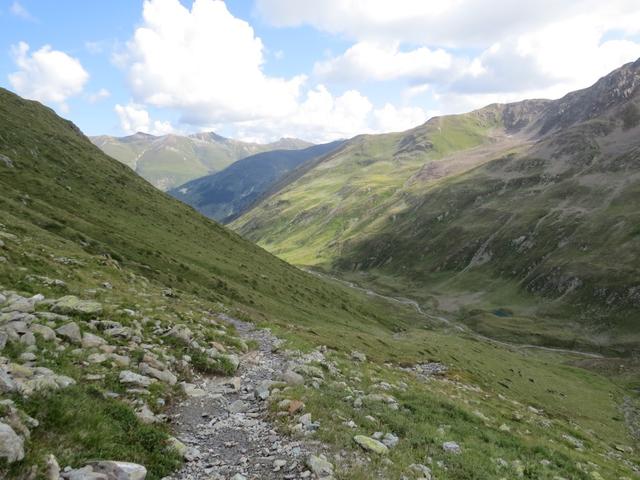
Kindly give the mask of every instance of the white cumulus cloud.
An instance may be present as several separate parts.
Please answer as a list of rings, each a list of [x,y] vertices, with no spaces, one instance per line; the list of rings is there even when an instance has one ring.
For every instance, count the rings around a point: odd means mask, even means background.
[[[402,78],[412,78],[426,80],[436,74],[446,72],[452,65],[452,56],[442,49],[432,50],[426,47],[421,47],[407,51],[400,51],[398,43],[386,45],[363,41],[355,44],[339,56],[315,64],[314,73],[320,76],[341,81],[361,81],[374,80],[381,81]]]
[[[129,133],[140,130],[152,133],[160,130],[160,126],[150,120],[148,107],[167,109],[178,113],[180,122],[189,130],[225,127],[230,134],[239,138],[266,141],[285,136],[293,136],[315,141],[325,141],[376,131],[379,125],[406,124],[400,113],[383,123],[379,117],[389,110],[385,108],[376,114],[371,101],[354,88],[335,94],[322,84],[311,85],[306,75],[297,75],[287,78],[270,76],[263,71],[267,50],[249,23],[233,16],[222,1],[195,0],[189,9],[177,0],[145,0],[143,10],[143,21],[125,47],[113,60],[127,72],[134,104],[116,106],[123,130]],[[397,59],[392,69],[420,58],[419,72],[426,73],[428,61],[436,66],[445,62],[443,52],[422,50],[410,53],[392,49],[381,52],[389,58]],[[394,75],[387,69],[378,75]]]
[[[114,109],[120,121],[121,129],[127,134],[132,134],[138,132],[147,133],[157,135],[161,135],[173,133],[174,129],[169,121],[152,121],[149,113],[143,106],[132,103],[126,105],[116,104]]]
[[[50,46],[46,45],[29,55],[30,47],[26,42],[21,42],[17,45],[12,47],[12,54],[18,70],[8,76],[10,84],[17,93],[25,97],[47,103],[52,103],[56,105],[64,112],[68,109],[66,102],[69,98],[80,94],[89,78],[89,75],[78,60],[61,51],[55,50]]]
[[[129,81],[136,101],[158,107],[174,108],[182,112],[182,120],[187,123],[224,122],[288,115],[296,109],[298,93],[306,77],[298,76],[289,79],[270,77],[263,73],[264,46],[248,23],[233,16],[228,10],[224,2],[209,0],[195,0],[190,11],[177,0],[149,0],[144,3],[142,24],[136,31],[121,59],[128,71]]]
[[[312,3],[293,0],[255,0],[258,13],[273,25],[283,27],[306,25],[353,40],[354,44],[341,54],[316,64],[315,72],[332,80],[354,83],[365,80],[405,79],[405,99],[415,97],[417,93],[428,91],[439,101],[438,108],[446,113],[461,107],[470,108],[487,98],[504,101],[537,96],[557,98],[571,90],[586,87],[615,68],[640,57],[640,3],[636,0],[583,0],[520,2],[509,0],[457,0],[437,2],[422,0],[327,0]]]

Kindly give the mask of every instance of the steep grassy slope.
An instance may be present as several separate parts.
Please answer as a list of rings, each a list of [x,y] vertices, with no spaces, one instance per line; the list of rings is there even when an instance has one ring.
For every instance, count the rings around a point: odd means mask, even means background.
[[[371,282],[423,300],[448,311],[459,313],[474,327],[489,334],[511,339],[528,332],[530,341],[631,350],[640,345],[639,326],[632,315],[638,306],[638,247],[637,228],[638,157],[640,61],[620,68],[593,86],[556,101],[531,101],[503,106],[493,106],[465,115],[432,120],[419,129],[396,136],[365,137],[359,167],[353,150],[346,149],[289,184],[233,224],[239,232],[293,263],[371,273],[354,277],[360,282]],[[411,141],[412,162],[402,162],[400,144]],[[506,308],[511,319],[490,312]],[[375,146],[386,141],[389,148],[376,150]],[[375,169],[384,164],[390,165],[382,174]],[[415,142],[415,131],[423,133],[422,140]],[[536,317],[546,318],[547,324],[534,321]],[[470,314],[466,309],[480,307]]]
[[[614,73],[589,90],[565,98],[543,115],[538,122],[544,135],[521,153],[503,156],[464,174],[439,182],[416,176],[411,191],[414,195],[407,208],[380,230],[379,234],[354,246],[340,263],[343,268],[378,269],[394,276],[401,275],[415,284],[437,286],[432,292],[465,294],[476,281],[476,302],[487,310],[518,306],[512,321],[484,312],[473,312],[469,320],[488,333],[512,336],[523,322],[517,315],[550,317],[558,324],[568,317],[581,324],[570,338],[557,338],[554,330],[539,332],[545,341],[588,342],[595,346],[611,346],[626,350],[636,349],[640,343],[640,325],[634,315],[640,303],[638,294],[640,242],[637,228],[640,212],[636,206],[640,200],[640,127],[637,118],[640,77],[638,64]],[[517,290],[521,295],[534,294],[540,301],[529,305],[518,305],[517,298],[510,298]],[[579,108],[589,114],[567,113]]]
[[[240,215],[263,195],[273,184],[277,182],[290,172],[306,162],[325,155],[341,146],[343,142],[339,141],[296,150],[274,150],[253,155],[237,161],[225,169],[217,173],[196,179],[169,191],[169,194],[193,207],[204,215],[225,223]]]
[[[580,479],[632,477],[638,470],[634,439],[625,428],[624,416],[619,412],[627,387],[637,387],[632,378],[621,381],[565,364],[567,358],[553,354],[527,352],[488,343],[441,327],[400,304],[388,302],[312,276],[288,265],[152,187],[126,167],[99,151],[72,125],[40,105],[0,89],[0,290],[13,289],[27,295],[43,292],[48,299],[71,293],[101,302],[105,309],[97,318],[140,331],[150,343],[110,338],[115,348],[130,350],[132,370],[150,349],[162,349],[176,359],[194,355],[186,346],[166,336],[164,326],[187,323],[201,344],[224,343],[230,351],[247,350],[229,328],[222,334],[222,312],[266,325],[288,342],[287,347],[308,350],[326,344],[327,354],[345,372],[339,381],[325,364],[326,381],[321,389],[298,387],[281,392],[304,400],[321,425],[316,436],[346,462],[361,456],[344,418],[356,419],[359,431],[371,434],[372,429],[396,432],[402,440],[390,455],[392,465],[378,458],[366,464],[356,462],[341,475],[348,479],[368,479],[373,474],[393,479],[432,456],[434,472],[438,479],[487,478],[524,472],[531,478],[567,477]],[[8,465],[0,458],[0,477],[31,478],[34,464],[42,477],[45,454],[54,453],[63,465],[79,466],[90,459],[105,458],[142,462],[148,467],[150,480],[161,479],[180,463],[167,444],[167,426],[142,424],[133,413],[137,393],[118,384],[116,365],[88,362],[87,351],[64,342],[53,343],[38,335],[34,362],[76,379],[76,386],[31,397],[1,394],[41,423],[31,431],[26,460]],[[445,363],[450,373],[439,379],[421,379],[402,368],[433,361]],[[352,394],[387,391],[397,398],[398,410],[376,403],[356,407]],[[26,362],[27,345],[11,341],[0,353],[0,367]],[[169,404],[180,399],[180,392],[155,384],[144,400],[161,412],[160,398]],[[450,438],[460,442],[464,451],[459,457],[444,453],[440,444]],[[92,331],[93,318],[77,314],[73,318],[85,333]],[[364,351],[372,361],[357,364],[349,359],[352,348]],[[376,415],[375,424],[368,424],[367,415]],[[177,371],[182,382],[190,377]],[[63,279],[63,286],[48,279]],[[49,316],[51,325],[62,322]]]
[[[260,152],[278,149],[298,149],[308,147],[309,143],[296,139],[284,139],[268,144],[247,143],[222,137],[212,132],[184,136],[174,135],[154,136],[139,132],[133,135],[125,137],[98,136],[91,138],[92,142],[109,155],[127,165],[161,190],[167,190],[190,180],[221,170],[237,160]]]
[[[343,148],[300,172],[295,172],[279,184],[281,188],[233,223],[233,228],[288,261],[308,265],[328,264],[341,254],[344,245],[367,232],[375,232],[384,218],[406,207],[407,180],[422,169],[427,169],[431,177],[438,178],[449,175],[484,161],[487,154],[509,151],[519,145],[520,131],[528,122],[529,117],[543,106],[545,102],[526,102],[511,106],[494,105],[468,114],[433,118],[423,125],[403,133],[361,136],[348,141]],[[459,152],[466,155],[454,162],[449,159]]]

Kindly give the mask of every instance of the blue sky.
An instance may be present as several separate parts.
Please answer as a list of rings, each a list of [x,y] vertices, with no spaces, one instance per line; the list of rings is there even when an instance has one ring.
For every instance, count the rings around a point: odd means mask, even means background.
[[[640,7],[630,0],[570,0],[559,6],[550,0],[526,3],[509,0],[461,0],[455,3],[420,0],[370,0],[307,2],[299,0],[171,0],[89,2],[78,0],[0,0],[0,86],[41,101],[80,126],[88,134],[124,135],[139,130],[157,134],[214,130],[226,136],[262,141],[293,135],[317,142],[364,133],[407,129],[425,121],[432,115],[461,112],[497,101],[504,102],[533,97],[558,97],[571,90],[587,86],[617,66],[640,57]]]

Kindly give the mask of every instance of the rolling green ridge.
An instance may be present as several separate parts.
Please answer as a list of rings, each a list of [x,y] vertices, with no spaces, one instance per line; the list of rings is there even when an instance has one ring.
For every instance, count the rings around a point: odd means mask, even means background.
[[[308,162],[325,155],[341,146],[343,142],[337,141],[331,143],[304,148],[297,150],[274,150],[253,155],[237,161],[221,171],[214,174],[195,179],[167,192],[172,196],[193,207],[201,213],[206,216],[225,223],[240,215],[256,201],[277,182],[293,170]]]
[[[222,137],[212,132],[195,134],[188,136],[171,135],[155,136],[139,132],[133,135],[123,137],[101,136],[91,137],[91,141],[106,153],[131,168],[159,189],[167,190],[193,179],[204,176],[223,169],[237,160],[264,151],[288,149],[294,150],[310,146],[309,143],[296,139],[284,139],[267,144],[248,143]]]
[[[638,178],[640,61],[623,66],[589,88],[555,101],[533,100],[506,105],[494,105],[463,115],[436,118],[406,133],[356,138],[333,156],[282,187],[232,224],[238,232],[292,263],[337,270],[361,283],[369,283],[397,294],[412,297],[453,314],[484,333],[510,340],[528,333],[534,342],[631,352],[639,348],[639,327],[634,314],[638,307]],[[493,310],[508,309],[508,316],[495,316]]]

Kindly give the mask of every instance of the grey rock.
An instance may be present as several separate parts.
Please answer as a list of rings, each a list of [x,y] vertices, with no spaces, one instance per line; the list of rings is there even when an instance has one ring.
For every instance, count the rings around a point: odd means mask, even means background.
[[[36,345],[36,339],[34,335],[29,331],[26,332],[20,336],[20,343],[27,346],[32,346]]]
[[[92,466],[94,472],[105,474],[108,480],[144,480],[147,474],[147,469],[143,466],[135,463],[112,461],[101,461],[89,464]]]
[[[269,398],[270,394],[270,388],[273,383],[269,380],[264,380],[257,385],[254,393],[256,397],[261,400],[265,400]]]
[[[157,423],[159,420],[146,404],[140,409],[135,412],[136,416],[142,423],[146,424],[150,424]]]
[[[9,464],[24,459],[24,442],[21,436],[17,435],[11,426],[0,422],[0,457],[6,460]]]
[[[0,370],[0,393],[9,393],[13,392],[17,390],[17,386],[13,379],[8,373],[1,369]]]
[[[47,326],[39,324],[32,324],[30,327],[31,333],[38,334],[42,336],[44,340],[49,341],[54,341],[56,338],[56,334],[54,330]]]
[[[92,348],[101,346],[107,343],[103,338],[97,335],[87,332],[83,334],[81,343],[83,348]]]
[[[395,435],[391,433],[386,433],[382,439],[382,443],[388,447],[388,448],[392,448],[396,446],[399,441],[399,438]]]
[[[229,405],[228,410],[232,413],[239,413],[243,412],[247,410],[248,406],[244,401],[240,400],[236,400]]]
[[[291,370],[286,370],[282,376],[283,381],[285,382],[289,385],[300,385],[304,384],[304,377],[301,375]]]
[[[141,363],[139,366],[141,373],[174,386],[177,382],[177,378],[174,374],[167,370],[161,370],[154,368],[149,365],[145,363]]]
[[[432,472],[430,468],[422,464],[411,464],[408,468],[420,475],[422,480],[431,480],[432,478]]]
[[[67,471],[61,475],[63,479],[70,480],[109,480],[106,474],[94,472],[91,466],[85,466],[85,467],[78,469]]]
[[[367,358],[365,354],[358,351],[352,351],[351,354],[352,361],[353,360],[361,362],[366,362],[367,360]]]
[[[329,479],[333,477],[333,466],[327,459],[325,455],[312,455],[307,458],[306,463],[307,467],[320,479]]]
[[[79,314],[94,315],[102,312],[102,305],[98,302],[87,300],[82,300],[75,296],[71,295],[67,295],[57,300],[52,308],[53,312],[64,314]]]
[[[71,342],[77,344],[81,344],[82,339],[82,335],[79,326],[74,322],[70,322],[56,329],[55,332],[61,336],[65,338]]]
[[[178,324],[173,327],[167,334],[167,336],[173,337],[186,343],[190,343],[193,336],[192,332],[186,325]]]
[[[157,380],[133,372],[131,371],[125,370],[120,372],[119,379],[121,383],[134,385],[142,387],[147,387]]]
[[[442,446],[443,450],[447,453],[456,454],[461,454],[462,450],[460,446],[455,442],[451,441],[446,441],[448,442],[444,442]]]
[[[45,476],[46,480],[59,480],[60,476],[60,468],[56,458],[53,454],[47,455],[46,464],[46,471]]]

